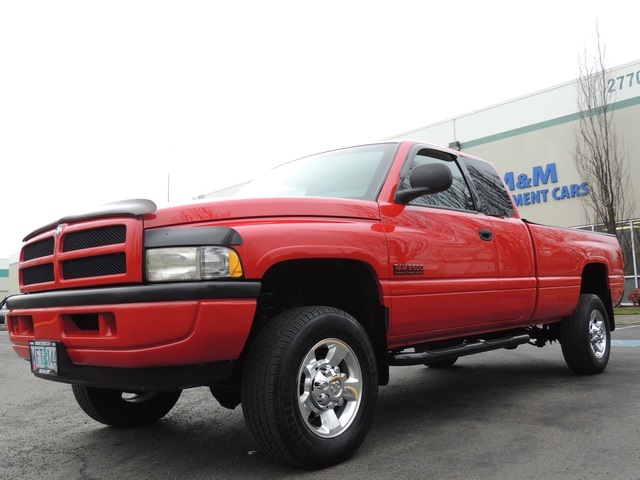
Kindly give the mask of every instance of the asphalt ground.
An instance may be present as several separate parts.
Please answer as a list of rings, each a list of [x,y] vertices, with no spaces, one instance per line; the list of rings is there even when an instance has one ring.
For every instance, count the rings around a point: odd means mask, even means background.
[[[205,387],[185,391],[173,411],[153,426],[130,430],[120,430],[98,424],[80,411],[69,386],[34,378],[27,363],[13,353],[6,330],[0,333],[0,479],[146,479],[325,478],[374,479],[405,478],[428,479],[640,479],[640,368],[640,317],[628,318],[619,315],[613,337],[611,357],[606,373],[594,376],[575,376],[567,369],[558,344],[540,348],[524,345],[513,351],[500,350],[462,358],[452,369],[436,370],[420,366],[393,368],[390,385],[381,388],[374,424],[362,448],[347,463],[312,473],[291,468],[261,453],[244,424],[240,407],[232,411],[220,407]]]

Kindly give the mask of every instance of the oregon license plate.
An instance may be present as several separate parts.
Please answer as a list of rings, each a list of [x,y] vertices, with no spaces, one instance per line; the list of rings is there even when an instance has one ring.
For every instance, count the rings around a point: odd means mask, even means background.
[[[46,375],[58,375],[59,371],[58,362],[58,346],[59,342],[42,340],[34,340],[29,342],[31,364],[32,372],[37,374]]]

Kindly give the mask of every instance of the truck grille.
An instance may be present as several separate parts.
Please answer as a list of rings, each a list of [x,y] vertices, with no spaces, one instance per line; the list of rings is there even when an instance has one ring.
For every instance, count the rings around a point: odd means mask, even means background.
[[[53,264],[49,263],[28,268],[23,270],[23,283],[26,285],[41,283],[52,282],[54,281],[54,275]]]
[[[76,259],[62,262],[63,279],[69,279],[86,278],[96,276],[113,275],[126,273],[126,255],[123,253],[117,253],[115,254],[105,255],[94,257]]]
[[[23,261],[31,260],[46,256],[53,255],[54,249],[54,241],[53,237],[28,245],[24,247],[23,256]]]
[[[108,245],[112,245],[124,243],[126,239],[126,227],[122,224],[113,226],[75,232],[72,232],[65,236],[62,251],[67,252]]]
[[[20,265],[20,283],[24,292],[107,284],[141,282],[142,278],[141,258],[142,254],[142,221],[135,219],[114,219],[110,218],[65,226],[58,236],[54,231],[45,232],[23,247]]]

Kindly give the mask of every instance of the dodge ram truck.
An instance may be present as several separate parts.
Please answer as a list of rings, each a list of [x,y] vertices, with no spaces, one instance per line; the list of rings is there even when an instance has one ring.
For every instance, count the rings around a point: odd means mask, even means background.
[[[262,451],[290,464],[309,469],[322,468],[348,459],[364,441],[374,416],[379,386],[389,384],[391,366],[419,365],[434,368],[450,368],[460,357],[485,351],[559,342],[568,368],[577,374],[602,373],[609,361],[611,332],[615,327],[613,308],[623,296],[624,275],[621,249],[615,236],[537,224],[521,219],[500,175],[489,163],[464,153],[416,141],[389,141],[334,150],[286,163],[261,175],[230,197],[159,208],[151,200],[128,200],[102,206],[94,211],[63,217],[26,235],[19,259],[20,294],[7,299],[9,336],[16,354],[30,362],[30,370],[39,378],[70,384],[80,408],[94,420],[115,427],[132,427],[156,423],[172,409],[184,388],[207,387],[224,408],[241,405],[246,423]]]

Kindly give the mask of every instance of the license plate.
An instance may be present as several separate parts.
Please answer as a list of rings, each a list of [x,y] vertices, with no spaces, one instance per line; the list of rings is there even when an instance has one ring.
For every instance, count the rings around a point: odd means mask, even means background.
[[[42,340],[29,341],[31,364],[32,372],[37,374],[46,375],[58,375],[59,371],[58,362],[58,346],[59,342]]]

